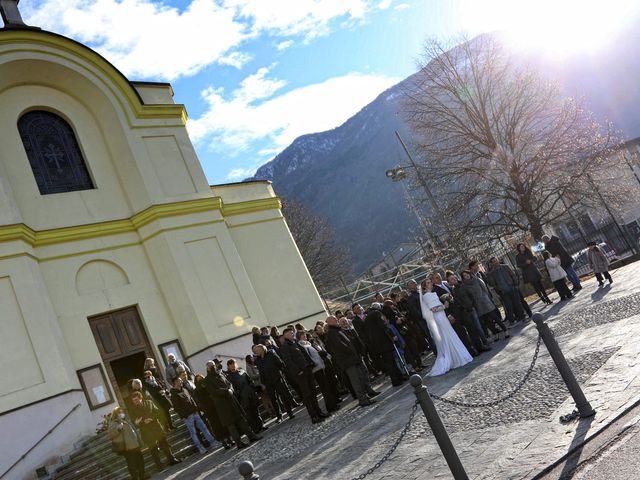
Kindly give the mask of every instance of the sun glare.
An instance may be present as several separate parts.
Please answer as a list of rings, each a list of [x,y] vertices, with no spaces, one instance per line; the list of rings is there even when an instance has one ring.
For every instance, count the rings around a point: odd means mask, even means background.
[[[465,22],[471,29],[494,30],[502,31],[515,47],[563,56],[572,53],[589,53],[605,46],[615,34],[637,15],[639,2],[631,0],[539,0],[534,2],[515,0],[490,0],[488,1],[470,1],[465,9]]]

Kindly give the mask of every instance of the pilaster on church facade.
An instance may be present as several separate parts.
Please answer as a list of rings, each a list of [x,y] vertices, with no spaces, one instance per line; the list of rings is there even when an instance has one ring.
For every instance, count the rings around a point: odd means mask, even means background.
[[[0,430],[15,441],[0,451],[0,465],[12,465],[62,418],[66,419],[11,471],[19,478],[31,478],[36,468],[52,462],[82,437],[93,433],[100,418],[127,397],[126,382],[142,375],[143,359],[153,357],[162,370],[168,352],[183,358],[196,371],[204,371],[204,363],[215,355],[243,358],[250,350],[250,327],[300,322],[311,325],[327,314],[283,218],[280,203],[268,181],[209,186],[185,127],[187,118],[184,107],[174,103],[170,84],[129,81],[99,54],[67,38],[35,29],[0,29],[0,306],[2,316],[0,394]]]

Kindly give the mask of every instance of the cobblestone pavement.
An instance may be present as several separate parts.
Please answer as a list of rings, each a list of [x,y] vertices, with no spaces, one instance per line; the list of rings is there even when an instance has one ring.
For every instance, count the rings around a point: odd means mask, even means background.
[[[575,300],[555,304],[549,308],[538,304],[533,307],[546,316],[587,397],[597,412],[595,417],[561,425],[559,415],[571,412],[574,406],[544,346],[529,379],[516,395],[493,408],[462,408],[436,401],[436,406],[470,478],[479,479],[530,479],[544,467],[607,423],[628,405],[640,398],[640,346],[636,340],[640,334],[640,265],[639,261],[613,272],[615,284],[598,290],[593,279],[587,281]],[[311,425],[305,413],[268,430],[263,440],[240,452],[217,452],[194,457],[154,478],[171,479],[238,479],[237,463],[250,459],[263,479],[316,479],[349,480],[366,471],[390,448],[406,422],[415,399],[409,385],[393,389],[386,383],[376,388],[384,391],[375,407],[360,408],[350,403],[321,425]],[[536,328],[530,323],[513,329],[511,339],[496,342],[492,351],[484,354],[466,366],[436,378],[426,377],[425,382],[431,392],[445,397],[470,401],[489,401],[504,396],[515,387],[530,365],[537,337]],[[419,410],[409,431],[394,454],[377,470],[366,478],[373,480],[405,480],[452,477],[424,418]]]

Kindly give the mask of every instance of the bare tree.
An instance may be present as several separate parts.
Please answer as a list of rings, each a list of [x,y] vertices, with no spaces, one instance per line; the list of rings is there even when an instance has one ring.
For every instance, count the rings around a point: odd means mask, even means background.
[[[521,60],[512,56],[499,39],[491,35],[484,35],[450,48],[434,40],[425,44],[423,65],[406,89],[404,112],[415,136],[422,170],[438,199],[438,212],[431,212],[433,222],[448,225],[447,235],[467,237],[496,236],[519,231],[529,232],[540,240],[545,225],[559,218],[576,205],[592,205],[599,201],[593,193],[593,180],[607,181],[618,157],[612,153],[621,146],[621,140],[610,124],[600,125],[578,99],[564,97],[557,85],[545,79]],[[620,196],[614,183],[601,191],[613,203]]]
[[[349,252],[346,248],[338,246],[335,240],[335,233],[326,218],[315,216],[297,201],[284,199],[282,211],[294,239],[310,273],[319,291],[326,291],[340,283],[341,276],[348,276],[351,272],[351,264]]]

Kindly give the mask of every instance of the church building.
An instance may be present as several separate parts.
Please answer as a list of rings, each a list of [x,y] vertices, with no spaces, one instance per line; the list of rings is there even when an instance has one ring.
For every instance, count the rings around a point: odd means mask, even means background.
[[[36,478],[36,470],[72,449],[75,441],[92,434],[101,418],[123,400],[125,381],[141,376],[145,358],[154,358],[163,371],[169,352],[186,361],[194,371],[204,372],[205,361],[215,358],[242,358],[251,351],[251,327],[297,323],[311,325],[326,317],[325,309],[282,215],[280,202],[268,181],[209,186],[187,132],[185,107],[174,103],[170,84],[130,81],[98,53],[70,39],[23,24],[15,1],[0,1],[4,26],[0,35],[0,479]]]

